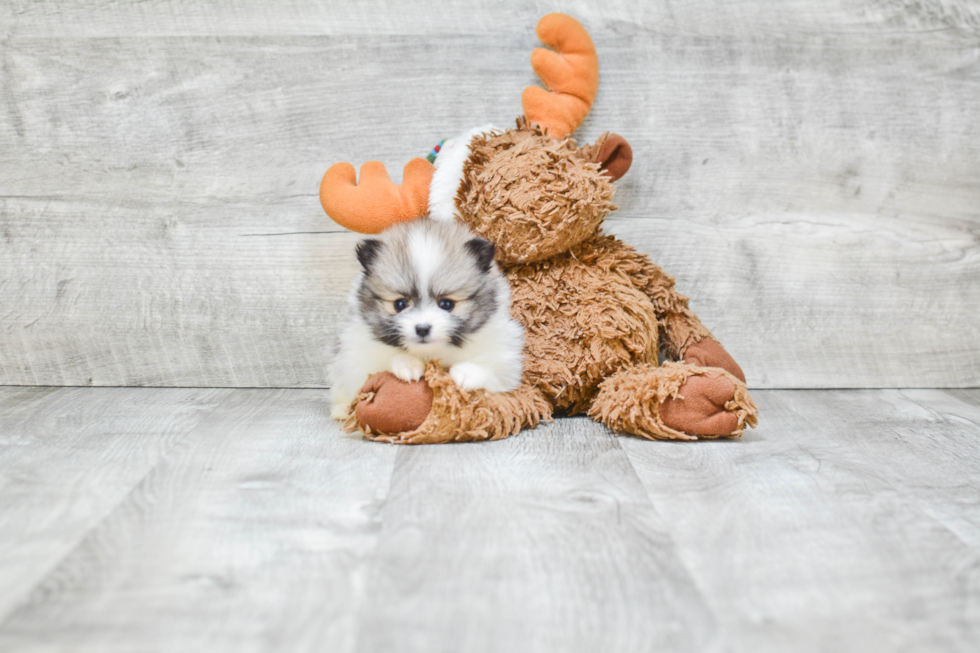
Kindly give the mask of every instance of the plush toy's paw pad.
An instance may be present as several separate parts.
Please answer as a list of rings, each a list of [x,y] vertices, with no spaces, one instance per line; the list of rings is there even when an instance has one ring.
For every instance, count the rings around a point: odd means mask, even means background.
[[[459,388],[467,391],[487,388],[495,379],[490,371],[484,367],[473,363],[458,363],[450,368],[449,372],[452,379]]]
[[[725,350],[721,344],[710,338],[705,338],[689,346],[684,356],[684,362],[702,367],[716,367],[726,370],[745,384],[745,377],[743,371],[731,355]]]
[[[424,379],[412,382],[399,381],[392,373],[383,373],[372,376],[360,391],[373,396],[358,403],[355,411],[357,420],[361,425],[369,427],[374,433],[402,433],[414,430],[422,424],[431,410],[433,399],[433,392]]]
[[[730,379],[723,376],[698,375],[689,377],[679,390],[677,397],[669,397],[660,403],[660,416],[664,424],[673,429],[694,435],[715,436],[730,435],[738,429],[738,417],[727,409],[735,403],[735,385]]]
[[[390,371],[399,379],[406,382],[418,381],[424,375],[425,365],[422,361],[414,356],[406,354],[401,354],[392,358]]]

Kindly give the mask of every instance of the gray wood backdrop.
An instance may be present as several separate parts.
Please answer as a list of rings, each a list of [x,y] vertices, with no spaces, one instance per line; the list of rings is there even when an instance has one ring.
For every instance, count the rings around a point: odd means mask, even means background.
[[[980,3],[969,0],[731,0],[683,2],[451,2],[173,1],[0,3],[0,384],[324,387],[326,352],[354,265],[352,249],[358,237],[329,222],[316,201],[319,178],[330,163],[381,159],[398,179],[402,164],[442,139],[481,123],[510,124],[520,111],[520,91],[535,79],[528,63],[537,18],[556,9],[577,16],[589,28],[600,54],[602,80],[596,104],[577,136],[589,142],[608,129],[626,136],[635,151],[634,167],[618,187],[619,210],[607,225],[675,274],[697,311],[743,365],[753,388],[978,386],[980,370]]]

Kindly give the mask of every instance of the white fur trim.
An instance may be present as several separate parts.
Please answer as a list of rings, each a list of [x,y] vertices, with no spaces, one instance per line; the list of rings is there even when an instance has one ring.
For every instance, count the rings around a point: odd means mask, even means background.
[[[445,140],[434,162],[436,169],[430,185],[429,202],[429,214],[435,220],[449,221],[459,217],[455,202],[458,191],[463,179],[463,168],[471,152],[470,145],[474,137],[487,132],[498,131],[493,125],[489,124],[469,130],[456,138]]]

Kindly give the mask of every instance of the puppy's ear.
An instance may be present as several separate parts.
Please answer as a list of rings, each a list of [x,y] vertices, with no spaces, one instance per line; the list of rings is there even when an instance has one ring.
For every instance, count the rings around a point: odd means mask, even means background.
[[[359,242],[356,247],[356,256],[365,272],[369,271],[371,266],[376,259],[382,246],[382,242],[377,239],[366,239]]]
[[[489,241],[481,238],[475,238],[468,241],[465,245],[467,249],[474,257],[481,272],[485,273],[489,271],[495,255],[495,245]]]

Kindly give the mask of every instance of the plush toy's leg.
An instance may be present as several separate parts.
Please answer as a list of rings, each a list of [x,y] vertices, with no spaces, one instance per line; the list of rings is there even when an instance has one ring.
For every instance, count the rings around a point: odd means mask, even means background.
[[[551,405],[538,390],[525,385],[510,393],[491,393],[483,390],[465,391],[457,387],[446,370],[431,362],[426,369],[424,380],[411,384],[399,380],[392,375],[377,375],[368,381],[351,406],[352,416],[344,426],[348,431],[361,430],[368,439],[403,444],[424,444],[502,439],[516,434],[523,428],[536,426],[540,421],[551,417]]]
[[[643,364],[620,370],[604,380],[589,410],[589,416],[615,430],[654,439],[697,439],[740,436],[747,426],[755,427],[757,408],[742,381],[723,369],[703,367],[682,363],[667,363],[660,367]]]
[[[705,337],[688,345],[684,353],[683,362],[702,367],[718,367],[727,371],[744,383],[746,379],[742,369],[721,344],[712,337]]]

